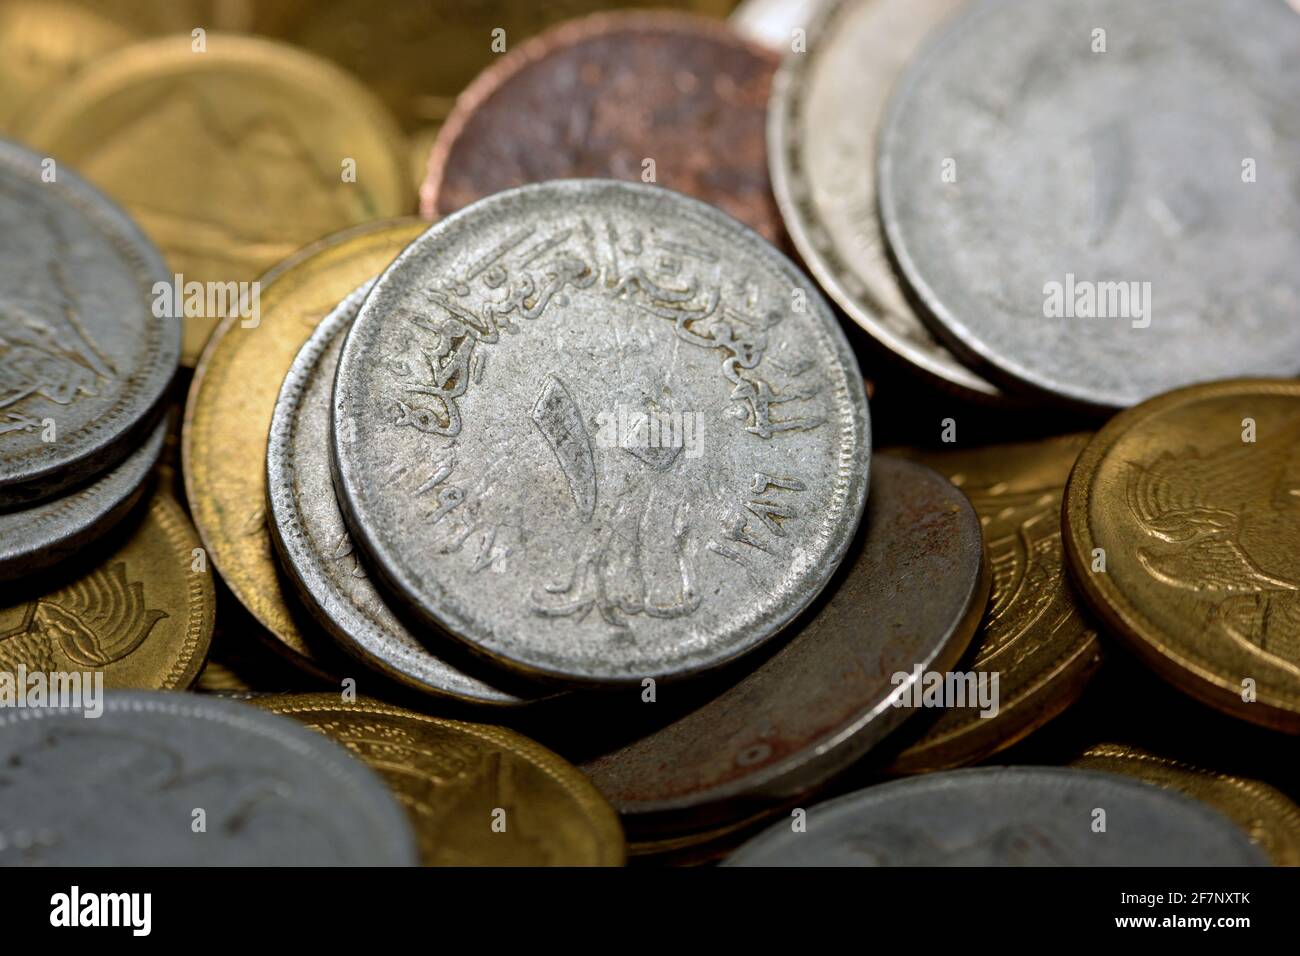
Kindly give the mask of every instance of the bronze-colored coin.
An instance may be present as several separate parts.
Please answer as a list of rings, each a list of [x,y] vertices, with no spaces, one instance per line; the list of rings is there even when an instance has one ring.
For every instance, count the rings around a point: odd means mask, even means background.
[[[712,203],[774,242],[783,231],[768,177],[765,138],[766,104],[778,55],[740,37],[723,24],[695,16],[663,12],[600,14],[562,25],[518,46],[482,74],[457,101],[430,154],[428,175],[421,191],[421,211],[427,217],[447,215],[484,196],[511,187],[549,179],[590,177],[652,182]]]
[[[215,594],[211,573],[198,553],[199,540],[181,508],[165,490],[156,490],[144,513],[104,558],[72,579],[61,578],[46,592],[0,609],[0,669],[14,674],[21,665],[27,672],[103,672],[107,689],[187,689],[202,668],[213,633]]]
[[[1077,455],[1088,441],[1088,435],[1072,435],[1043,441],[940,452],[904,452],[945,474],[968,495],[981,519],[993,569],[993,591],[984,620],[972,643],[970,663],[962,668],[999,675],[999,706],[995,716],[983,717],[973,710],[948,710],[930,725],[922,736],[900,752],[888,770],[895,773],[911,773],[956,767],[976,762],[1016,742],[1054,718],[1075,701],[1101,662],[1098,636],[1078,604],[1066,576],[1059,516],[1065,482]]]
[[[1104,623],[1158,674],[1188,694],[1231,715],[1287,732],[1300,733],[1300,384],[1292,380],[1241,379],[1190,386],[1158,396],[1112,418],[1083,451],[1070,477],[1063,520],[1069,569],[1080,590]]]
[[[262,283],[260,324],[248,329],[234,316],[217,328],[197,367],[187,403],[182,436],[182,455],[187,497],[204,544],[230,590],[299,665],[318,673],[339,666],[343,656],[290,603],[280,577],[265,515],[266,458],[269,428],[279,388],[296,354],[318,324],[353,288],[380,273],[427,225],[415,218],[375,223],[332,236],[305,249],[270,272]]]
[[[412,204],[404,140],[382,105],[352,78],[329,63],[289,47],[249,37],[207,33],[202,50],[189,35],[152,40],[123,49],[88,66],[20,121],[20,134],[29,144],[70,164],[129,210],[185,283],[206,283],[202,309],[186,307],[183,363],[192,366],[218,319],[238,311],[225,283],[249,282],[309,241],[348,226],[409,211]],[[218,303],[212,289],[223,291]]]
[[[1249,834],[1251,840],[1278,866],[1300,866],[1300,808],[1283,793],[1259,781],[1217,773],[1164,757],[1127,745],[1106,743],[1091,747],[1070,763],[1077,767],[1132,776],[1202,801],[1227,816]]]
[[[624,837],[613,809],[575,767],[528,738],[502,727],[436,718],[372,700],[341,702],[338,693],[259,696],[249,702],[275,713],[294,718],[346,747],[380,774],[407,811],[417,833],[423,864],[452,866],[621,865],[625,857]]]

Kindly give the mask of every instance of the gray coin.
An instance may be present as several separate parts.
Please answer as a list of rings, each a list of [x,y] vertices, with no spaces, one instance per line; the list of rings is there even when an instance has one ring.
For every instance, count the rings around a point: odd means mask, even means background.
[[[495,660],[522,672],[575,682],[626,683],[703,671],[755,648],[796,616],[828,581],[854,534],[866,495],[869,449],[867,404],[857,364],[827,305],[788,260],[748,229],[709,206],[663,189],[604,180],[541,183],[495,194],[440,222],[409,246],[378,280],[346,340],[336,379],[333,425],[336,483],[348,524],[391,590],[430,620]]]
[[[953,667],[975,632],[988,598],[991,581],[979,518],[961,491],[929,467],[879,454],[872,459],[872,488],[857,545],[845,559],[845,575],[816,613],[780,651],[703,706],[620,749],[584,764],[582,769],[617,809],[631,832],[672,825],[674,816],[696,828],[723,819],[739,800],[749,808],[813,789],[862,756],[912,713],[905,694],[921,672],[945,672]]]
[[[371,770],[326,738],[290,720],[242,703],[189,694],[106,691],[102,716],[88,719],[81,710],[27,709],[0,711],[0,865],[239,865],[413,865],[417,859],[415,837],[401,807]],[[205,829],[195,832],[197,810],[203,810]]]
[[[929,329],[908,302],[888,254],[878,216],[875,175],[876,139],[889,93],[907,61],[928,34],[962,4],[960,0],[840,0],[824,5],[808,29],[806,50],[789,52],[775,78],[769,106],[768,151],[773,187],[787,229],[805,262],[830,297],[878,343],[942,388],[984,401],[1005,398],[998,388],[962,364]]]
[[[1002,0],[979,3],[952,23],[909,67],[891,103],[878,154],[881,219],[902,269],[950,346],[1000,379],[1094,409],[1117,409],[1190,382],[1242,375],[1287,376],[1300,372],[1300,188],[1300,71],[1300,16],[1280,0]]]
[[[804,832],[794,832],[789,822],[780,822],[744,845],[725,862],[731,866],[1265,866],[1268,862],[1245,833],[1222,814],[1191,798],[1127,777],[1106,773],[1060,768],[1017,767],[962,770],[925,775],[867,788],[809,808]]]
[[[149,439],[125,460],[86,486],[60,497],[17,510],[0,512],[0,581],[9,581],[47,569],[84,548],[112,529],[134,506],[142,496],[150,473],[160,454],[167,428],[165,420],[157,425]]]
[[[67,168],[0,139],[0,508],[18,507],[54,495],[113,466],[147,438],[154,425],[152,417],[178,365],[181,336],[179,319],[157,317],[152,313],[154,283],[171,280],[157,250],[121,210]]]
[[[523,704],[527,701],[475,679],[435,656],[399,621],[373,586],[356,554],[335,497],[330,468],[329,440],[330,406],[334,376],[345,336],[372,284],[368,282],[348,296],[318,327],[301,349],[283,382],[272,419],[268,451],[268,501],[273,539],[283,564],[311,612],[342,646],[395,679],[429,693],[477,703],[505,705]]]

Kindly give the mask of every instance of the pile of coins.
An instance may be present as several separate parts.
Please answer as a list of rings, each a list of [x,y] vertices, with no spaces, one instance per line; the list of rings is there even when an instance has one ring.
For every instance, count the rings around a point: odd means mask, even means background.
[[[668,10],[285,2],[0,3],[0,245],[0,862],[33,864],[584,865],[1300,864],[1300,774],[1289,757],[1300,729],[1300,159],[1300,13],[1281,0],[753,0]]]

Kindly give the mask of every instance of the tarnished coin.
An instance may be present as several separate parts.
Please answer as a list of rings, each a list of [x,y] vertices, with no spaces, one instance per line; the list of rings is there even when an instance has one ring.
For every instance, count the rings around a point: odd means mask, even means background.
[[[168,276],[158,252],[120,210],[66,167],[0,139],[0,509],[22,507],[84,482],[122,460],[153,431],[153,416],[175,372],[180,348],[180,326],[176,320],[156,317],[151,310],[153,285]]]
[[[625,860],[624,840],[615,812],[575,767],[531,740],[502,727],[436,718],[365,698],[342,704],[337,694],[269,695],[252,700],[258,707],[293,718],[337,741],[378,772],[401,802],[415,827],[424,866],[618,866]]]
[[[794,831],[789,822],[778,823],[731,855],[724,866],[1264,866],[1268,861],[1243,832],[1222,814],[1188,797],[1119,775],[1077,769],[1016,767],[962,770],[932,774],[871,787],[807,809],[806,831]],[[1105,830],[1095,827],[1098,811],[1105,811]]]
[[[335,497],[330,466],[329,437],[331,400],[335,373],[343,341],[372,283],[366,282],[324,318],[298,354],[284,379],[271,421],[267,462],[269,531],[285,568],[294,580],[309,610],[341,646],[395,679],[429,693],[477,703],[501,705],[518,705],[527,701],[473,677],[432,653],[390,610],[369,579],[354,549]]]
[[[974,639],[968,669],[998,680],[998,706],[992,715],[966,709],[946,711],[896,757],[889,769],[893,772],[908,773],[948,768],[976,762],[1014,743],[1063,712],[1078,697],[1100,664],[1100,644],[1094,627],[1083,614],[1066,576],[1060,520],[1062,498],[1071,467],[1090,436],[1078,434],[1040,441],[939,452],[903,452],[945,474],[967,494],[980,517],[992,564],[993,586],[988,611]]]
[[[1100,618],[1149,666],[1180,689],[1229,714],[1278,729],[1300,734],[1300,384],[1294,381],[1238,380],[1187,387],[1159,397],[1114,417],[1082,452],[1070,477],[1064,513],[1065,552],[1074,581]]]
[[[602,179],[541,183],[494,195],[437,224],[408,248],[376,282],[346,340],[335,381],[333,436],[337,489],[350,529],[387,585],[416,612],[491,658],[522,672],[583,684],[631,683],[704,671],[757,647],[806,608],[833,573],[856,530],[867,488],[869,429],[863,379],[827,304],[786,258],[718,210],[665,189]]]
[[[243,703],[185,694],[113,692],[104,695],[102,716],[88,720],[79,709],[0,709],[0,759],[5,783],[0,792],[0,865],[85,866],[163,866],[410,865],[416,862],[415,840],[401,808],[374,773],[339,747],[291,721]],[[194,825],[201,811],[204,827]]]
[[[421,210],[426,217],[447,215],[482,197],[510,187],[553,179],[591,176],[657,184],[708,201],[775,242],[782,232],[768,177],[764,132],[768,92],[778,60],[773,53],[738,36],[723,24],[699,17],[659,11],[602,14],[563,24],[519,46],[486,71],[459,97],[430,154],[428,176],[421,190]]]
[[[71,579],[61,573],[49,591],[0,608],[0,672],[102,672],[105,687],[174,690],[188,688],[202,668],[213,633],[215,596],[211,569],[205,565],[194,530],[179,505],[163,490],[156,491],[138,525],[118,530],[128,532],[121,544],[89,570],[77,569]]]
[[[1276,866],[1300,866],[1300,808],[1283,793],[1261,782],[1209,771],[1123,744],[1100,744],[1087,750],[1072,763],[1077,767],[1131,776],[1197,799],[1218,810],[1238,825]]]
[[[311,245],[275,269],[263,282],[260,324],[246,329],[237,318],[228,319],[214,334],[195,373],[186,407],[182,444],[186,490],[196,525],[210,556],[230,590],[296,662],[316,671],[329,668],[332,642],[312,638],[310,625],[292,611],[282,587],[266,517],[266,440],[279,388],[296,354],[318,324],[354,287],[380,273],[400,250],[428,226],[414,219],[382,222],[346,231]]]
[[[845,575],[816,613],[783,648],[735,684],[694,711],[613,752],[583,764],[583,770],[614,805],[633,834],[677,819],[695,829],[772,802],[813,789],[857,759],[917,709],[911,693],[924,674],[952,669],[976,629],[988,597],[990,581],[979,520],[967,499],[945,478],[926,467],[887,455],[872,460],[872,485],[858,544],[845,559]]]
[[[981,400],[1003,397],[996,387],[961,363],[930,331],[905,296],[883,239],[877,208],[875,166],[877,133],[890,91],[907,61],[929,32],[961,5],[961,0],[838,0],[824,5],[807,29],[806,49],[791,51],[788,35],[783,42],[788,52],[775,80],[768,117],[768,152],[774,189],[789,234],[810,270],[837,304],[878,343],[942,388]]]
[[[408,212],[412,206],[404,145],[393,119],[366,89],[332,65],[293,48],[253,38],[208,32],[200,41],[188,35],[137,43],[90,65],[39,107],[21,132],[28,142],[75,166],[130,210],[164,251],[172,270],[182,276],[185,311],[184,364],[193,365],[218,320],[248,309],[226,283],[248,283],[308,242],[351,225]],[[191,314],[190,282],[205,283],[201,314]]]
[[[146,491],[148,477],[159,456],[167,426],[166,422],[160,422],[146,443],[100,478],[63,496],[14,511],[0,512],[0,581],[10,581],[42,571],[77,553],[113,528],[134,506]]]
[[[880,136],[878,176],[882,222],[900,266],[949,345],[999,379],[1093,409],[1123,408],[1178,385],[1236,375],[1293,375],[1300,371],[1300,270],[1300,194],[1294,187],[1300,153],[1300,15],[1283,2],[1246,0],[983,0],[953,22],[906,68]]]

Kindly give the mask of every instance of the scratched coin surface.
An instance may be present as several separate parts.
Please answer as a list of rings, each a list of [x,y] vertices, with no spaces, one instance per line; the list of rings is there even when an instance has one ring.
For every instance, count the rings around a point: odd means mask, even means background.
[[[276,647],[309,669],[327,670],[333,645],[296,614],[282,585],[266,517],[266,462],[267,436],[279,388],[296,355],[323,317],[357,286],[378,274],[427,224],[414,219],[386,221],[349,230],[311,245],[274,270],[262,286],[260,323],[247,329],[234,317],[219,326],[195,371],[186,407],[182,439],[183,468],[188,501],[208,554],[235,596],[276,640]]]
[[[354,79],[327,62],[290,47],[255,38],[209,33],[200,52],[189,35],[140,42],[96,62],[51,95],[21,132],[25,141],[75,166],[128,209],[163,251],[172,270],[189,283],[248,283],[306,243],[351,225],[405,213],[412,207],[404,144],[394,122],[379,102]],[[218,320],[237,311],[230,296],[209,304],[206,295],[202,314],[185,316],[184,362],[192,366]]]
[[[771,637],[808,605],[834,572],[856,530],[867,488],[869,426],[862,374],[827,304],[784,256],[718,210],[663,188],[605,180],[574,180],[526,186],[487,198],[433,226],[380,276],[347,337],[336,378],[332,430],[336,485],[349,527],[387,586],[414,611],[508,668],[578,683],[630,683],[702,671],[739,656]]]
[[[1300,732],[1300,382],[1277,380],[1238,380],[1187,387],[1153,399],[1110,420],[1082,453],[1070,477],[1063,518],[1068,567],[1082,594],[1108,627],[1148,665],[1183,691],[1234,716],[1290,732]]]
[[[48,497],[87,480],[122,460],[154,430],[152,418],[177,367],[181,332],[178,320],[156,317],[151,310],[153,285],[169,275],[156,249],[122,211],[67,167],[0,139],[0,508],[17,508]]]
[[[809,791],[852,763],[915,711],[901,703],[919,665],[923,672],[946,672],[953,667],[975,631],[988,598],[989,576],[979,519],[962,493],[941,475],[924,466],[884,455],[872,459],[872,485],[858,541],[845,559],[843,573],[826,602],[783,648],[738,682],[697,709],[615,751],[582,764],[584,771],[620,812],[630,832],[686,814],[697,829],[708,811],[720,812],[723,820],[736,816],[737,806],[758,806]]]
[[[14,673],[21,667],[30,673],[102,671],[106,688],[184,690],[194,681],[203,666],[213,634],[215,595],[212,572],[195,553],[200,543],[181,507],[164,490],[157,490],[142,516],[117,527],[123,539],[91,568],[60,569],[49,590],[10,604],[11,596],[0,609],[0,671]]]
[[[243,703],[193,695],[112,691],[104,695],[104,713],[96,719],[85,719],[81,710],[9,709],[0,712],[0,762],[5,786],[0,787],[0,865],[65,866],[223,866],[412,865],[417,861],[414,835],[400,807],[374,772],[342,749],[290,720]],[[196,808],[204,811],[204,829],[195,828]]]
[[[764,132],[768,95],[778,56],[715,21],[679,13],[661,11],[600,14],[561,25],[517,47],[488,69],[459,97],[430,154],[428,176],[420,194],[425,216],[446,215],[484,196],[515,186],[558,178],[599,177],[658,184],[712,203],[774,242],[783,233],[768,177]]]
[[[723,865],[742,866],[1263,866],[1268,860],[1226,816],[1190,798],[1120,775],[1075,769],[1016,767],[948,771],[870,787],[807,809],[807,832],[793,832],[789,822],[780,822],[742,847]],[[1106,812],[1104,833],[1093,829],[1098,808]]]
[[[437,718],[365,698],[343,704],[336,693],[263,696],[253,701],[258,707],[293,718],[336,741],[377,771],[404,807],[417,833],[421,863],[433,866],[617,866],[623,864],[626,844],[615,812],[577,768],[526,737],[502,727]]]
[[[368,282],[349,295],[320,324],[300,350],[282,384],[271,422],[267,463],[269,530],[278,552],[310,611],[341,646],[395,679],[435,695],[483,704],[514,705],[525,703],[525,699],[492,686],[439,658],[394,615],[369,579],[354,549],[336,500],[330,468],[329,427],[334,375],[344,339],[372,283]]]
[[[1300,13],[1279,0],[1095,0],[983,0],[962,14],[909,65],[894,95],[880,139],[878,175],[881,214],[891,248],[937,330],[960,355],[1002,380],[1097,411],[1125,407],[1177,386],[1238,375],[1294,376],[1300,369],[1300,270],[1300,193],[1294,187],[1300,153],[1300,71]]]
[[[989,605],[962,670],[998,676],[998,706],[995,714],[982,717],[978,711],[952,709],[937,717],[913,743],[904,748],[890,766],[891,772],[908,773],[948,768],[973,763],[1007,747],[1060,714],[1076,700],[1100,664],[1100,642],[1093,624],[1085,617],[1066,575],[1060,521],[1062,498],[1071,467],[1091,436],[1077,434],[1032,442],[984,446],[951,451],[903,452],[943,473],[966,493],[979,514],[991,560],[993,584]]]

